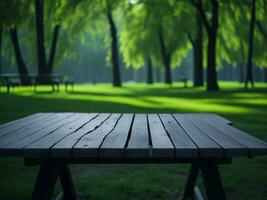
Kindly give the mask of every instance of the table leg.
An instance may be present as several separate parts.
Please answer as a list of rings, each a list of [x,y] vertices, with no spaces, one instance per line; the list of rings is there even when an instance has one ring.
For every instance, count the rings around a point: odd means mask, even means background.
[[[226,196],[223,187],[220,177],[218,168],[216,164],[211,160],[209,160],[202,163],[201,164],[201,171],[203,178],[207,196],[209,200],[225,200],[226,198]]]
[[[68,165],[63,165],[63,166],[60,173],[60,179],[63,191],[64,200],[77,200],[74,188],[72,181],[71,174]]]
[[[35,185],[31,200],[51,200],[53,195],[54,188],[58,177],[60,178],[61,183],[63,191],[63,194],[61,199],[68,200],[75,200],[77,199],[72,181],[70,172],[68,166],[68,165],[55,161],[45,161],[43,164],[42,162],[39,172]]]
[[[184,200],[188,198],[194,198],[194,189],[196,182],[198,174],[199,169],[199,165],[196,161],[196,163],[193,163],[191,166],[188,176],[185,189],[183,198]]]
[[[33,193],[31,199],[34,200],[51,200],[52,198],[53,193],[57,178],[58,174],[59,176],[61,166],[60,163],[53,161],[46,161],[41,165],[37,179],[35,184]]]
[[[198,171],[201,170],[202,178],[203,176],[204,185],[206,190],[206,194],[208,198],[208,200],[225,200],[226,196],[223,187],[220,177],[219,172],[217,165],[213,160],[209,159],[205,159],[203,160],[198,162],[192,163],[187,180],[183,198],[185,200],[189,198],[190,199],[196,199],[195,190],[195,186],[198,175]]]

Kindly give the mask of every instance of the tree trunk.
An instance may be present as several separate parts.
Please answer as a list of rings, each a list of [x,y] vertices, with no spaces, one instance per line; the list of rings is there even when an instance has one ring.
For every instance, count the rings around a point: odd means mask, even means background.
[[[2,44],[3,30],[3,26],[1,22],[0,25],[0,74],[2,74]]]
[[[112,56],[113,72],[113,86],[115,86],[120,87],[121,85],[120,69],[119,62],[118,50],[117,43],[117,30],[113,19],[112,12],[113,11],[108,11],[107,15],[109,24],[110,26],[110,32],[112,40],[111,49]]]
[[[52,43],[51,45],[49,57],[48,64],[47,69],[48,67],[48,74],[52,74],[54,61],[55,57],[57,44],[59,31],[60,29],[60,25],[58,24],[54,27],[53,34]]]
[[[196,18],[196,37],[193,44],[194,58],[194,87],[202,86],[204,85],[203,80],[203,57],[202,48],[203,50],[202,43],[202,34],[203,36],[202,30],[202,26],[201,17],[199,11],[197,11]]]
[[[210,0],[212,8],[211,21],[210,23],[208,19],[208,18],[203,8],[202,2],[201,0],[195,1],[196,0],[191,0],[191,2],[197,9],[199,11],[202,23],[204,24],[208,35],[208,39],[207,60],[207,90],[210,91],[214,91],[219,90],[218,81],[217,82],[216,61],[216,44],[218,25],[218,17],[219,7],[218,0]]]
[[[10,34],[14,50],[16,59],[17,66],[20,77],[21,84],[24,85],[31,85],[31,80],[28,75],[28,71],[25,64],[24,60],[23,60],[19,44],[18,40],[17,31],[17,30],[14,26],[14,28],[10,28]]]
[[[208,58],[207,65],[207,90],[212,91],[220,90],[219,89],[217,78],[216,65],[216,44],[218,25],[218,4],[217,0],[211,0],[212,2],[212,14],[211,25],[208,29],[208,49],[207,60]]]
[[[153,84],[153,71],[152,62],[150,58],[149,58],[147,62],[147,83],[149,84]]]
[[[249,40],[248,53],[247,68],[245,84],[245,89],[249,88],[248,87],[248,83],[250,82],[252,87],[254,87],[253,73],[252,66],[253,47],[254,40],[254,35],[255,19],[256,9],[255,0],[251,0],[251,18],[250,23]]]
[[[47,67],[45,49],[44,31],[43,16],[43,0],[35,0],[35,5],[36,25],[36,42],[37,46],[38,66],[38,74],[39,76],[37,81],[40,83],[44,83],[44,84],[52,82],[49,76],[46,75],[49,75]],[[42,76],[45,75],[47,76]]]
[[[239,63],[239,74],[240,72],[239,77],[240,78],[239,81],[241,83],[245,82],[244,81],[244,67],[242,63]]]
[[[171,67],[171,54],[169,53],[167,53],[165,45],[163,36],[161,30],[159,30],[159,40],[161,51],[162,58],[164,66],[165,72],[165,83],[168,84],[172,84]]]

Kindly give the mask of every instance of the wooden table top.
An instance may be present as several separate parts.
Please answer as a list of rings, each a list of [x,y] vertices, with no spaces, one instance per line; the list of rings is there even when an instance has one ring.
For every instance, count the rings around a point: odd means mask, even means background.
[[[20,156],[26,158],[92,158],[96,159],[113,158],[141,159],[162,158],[170,159],[181,158],[198,158],[202,157],[221,158],[229,158],[241,156],[254,156],[267,154],[267,143],[252,136],[232,126],[230,121],[215,114],[139,114],[126,113],[124,114],[117,113],[38,113],[0,125],[0,156]]]

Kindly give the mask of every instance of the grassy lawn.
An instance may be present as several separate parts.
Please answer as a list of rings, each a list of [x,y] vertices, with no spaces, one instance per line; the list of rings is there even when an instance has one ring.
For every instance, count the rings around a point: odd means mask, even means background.
[[[186,89],[182,88],[182,84],[176,83],[171,87],[160,84],[149,86],[142,84],[126,84],[121,88],[113,88],[109,85],[76,85],[73,92],[67,93],[63,91],[56,93],[49,93],[50,87],[40,87],[38,93],[34,93],[31,88],[17,88],[8,95],[2,90],[0,94],[0,122],[5,122],[37,112],[71,111],[76,112],[159,112],[210,112],[217,113],[231,120],[235,126],[262,139],[267,141],[267,84],[256,84],[256,89],[245,91],[239,83],[222,82],[221,84],[222,92],[207,92],[202,88],[194,89],[190,88]],[[170,164],[166,165],[154,164],[152,165],[79,165],[71,166],[76,189],[80,199],[159,199],[177,199],[182,193],[189,165]],[[228,199],[267,199],[267,156],[250,159],[245,158],[239,159],[234,159],[232,165],[220,167],[223,182]],[[22,158],[0,158],[0,200],[16,200],[29,199],[32,191],[38,167],[24,167]]]

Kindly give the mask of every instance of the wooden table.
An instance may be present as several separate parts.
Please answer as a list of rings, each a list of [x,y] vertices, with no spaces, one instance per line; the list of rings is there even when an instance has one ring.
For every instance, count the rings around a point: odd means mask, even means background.
[[[35,86],[34,87],[34,91],[38,90],[37,89],[38,81],[39,78],[49,78],[52,80],[46,85],[51,85],[52,87],[52,91],[59,91],[59,83],[62,82],[63,76],[61,75],[53,75],[55,74],[47,75],[29,74],[28,75],[12,74],[0,74],[0,83],[2,82],[7,89],[7,93],[11,92],[10,91],[10,87],[12,87],[14,79],[15,81],[16,79],[16,85],[17,83],[20,84],[20,79],[21,77],[28,78],[31,80],[31,85]],[[69,83],[72,84],[73,86],[73,83]]]
[[[231,122],[215,114],[153,114],[85,113],[39,113],[0,125],[0,156],[18,156],[23,157],[26,165],[41,165],[31,200],[46,200],[51,199],[56,179],[60,178],[63,190],[64,200],[72,200],[76,199],[68,164],[83,163],[191,163],[191,167],[185,189],[184,198],[192,197],[196,194],[195,185],[199,170],[201,171],[208,199],[226,199],[217,165],[222,164],[230,164],[233,157],[250,157],[267,154],[267,147],[266,143],[231,126]]]

